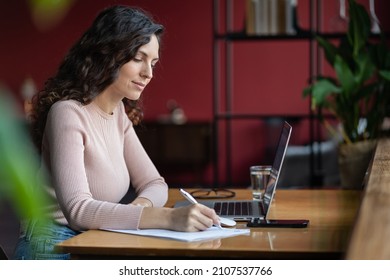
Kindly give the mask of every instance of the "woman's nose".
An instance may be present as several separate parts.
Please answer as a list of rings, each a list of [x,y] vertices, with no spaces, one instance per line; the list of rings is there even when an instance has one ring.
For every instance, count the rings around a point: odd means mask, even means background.
[[[146,65],[143,69],[141,73],[142,76],[147,78],[150,79],[153,77],[153,70],[152,66],[148,65]]]

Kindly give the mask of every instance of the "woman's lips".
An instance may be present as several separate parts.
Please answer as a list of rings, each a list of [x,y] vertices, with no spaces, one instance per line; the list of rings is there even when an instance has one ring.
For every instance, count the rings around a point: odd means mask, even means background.
[[[145,88],[146,84],[141,82],[133,82],[139,89],[143,90]]]

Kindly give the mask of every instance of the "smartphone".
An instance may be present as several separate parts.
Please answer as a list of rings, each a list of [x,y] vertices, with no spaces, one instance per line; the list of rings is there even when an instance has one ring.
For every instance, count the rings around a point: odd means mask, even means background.
[[[297,220],[273,219],[268,219],[252,218],[247,224],[248,227],[274,227],[295,228],[303,228],[308,226],[309,220],[301,219]]]

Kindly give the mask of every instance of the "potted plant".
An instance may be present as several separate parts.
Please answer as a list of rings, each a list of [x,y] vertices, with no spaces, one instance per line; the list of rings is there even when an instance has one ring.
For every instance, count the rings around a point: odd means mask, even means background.
[[[352,187],[361,186],[366,171],[377,139],[381,134],[383,121],[389,112],[390,94],[389,88],[390,76],[390,54],[382,31],[380,38],[375,40],[370,40],[371,21],[366,9],[354,0],[348,0],[349,6],[349,23],[346,36],[339,41],[337,45],[321,36],[317,36],[316,39],[320,47],[324,52],[326,61],[332,66],[335,73],[334,77],[326,76],[316,77],[312,83],[302,91],[304,97],[311,97],[312,109],[316,111],[320,120],[332,132],[341,135],[342,140],[339,146],[339,164],[342,187]],[[324,111],[332,114],[340,123],[339,131],[335,130],[324,117]],[[359,166],[352,165],[354,156]]]

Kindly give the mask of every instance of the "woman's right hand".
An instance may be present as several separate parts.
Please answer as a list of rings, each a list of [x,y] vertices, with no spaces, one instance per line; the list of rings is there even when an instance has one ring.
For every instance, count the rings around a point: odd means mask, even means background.
[[[193,204],[185,207],[173,208],[170,219],[171,221],[170,229],[178,231],[185,231],[190,232],[201,231],[205,230],[215,224],[219,225],[220,224],[218,216],[213,209],[210,208],[201,204]]]
[[[169,230],[192,232],[205,230],[214,224],[219,225],[220,223],[218,215],[215,213],[214,209],[209,208],[201,204],[193,204],[188,206],[176,208],[163,208],[145,207],[143,210],[139,226],[140,229],[154,228],[171,229]]]

